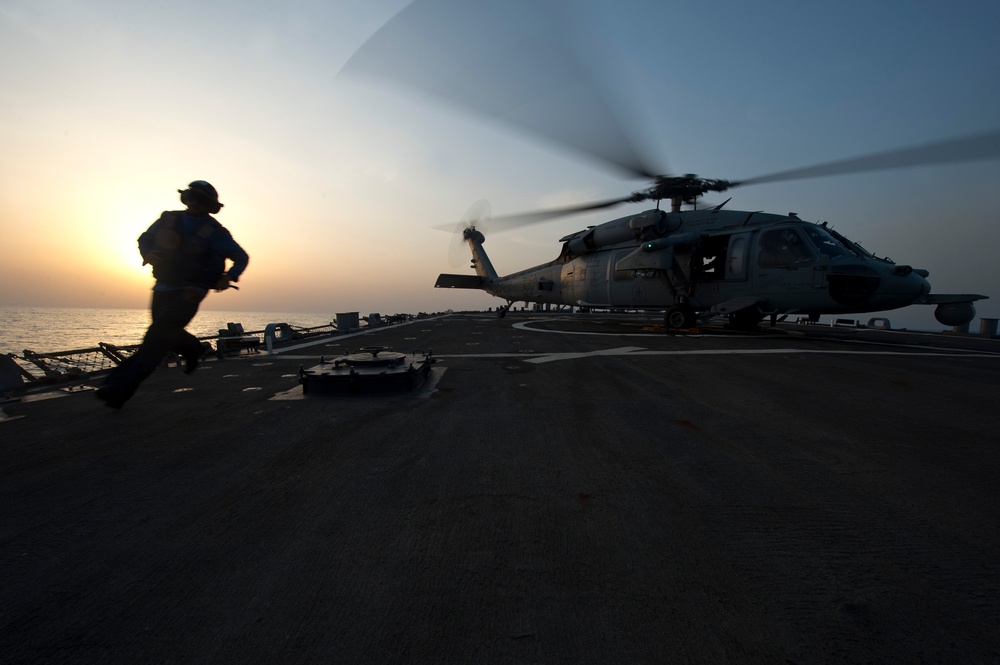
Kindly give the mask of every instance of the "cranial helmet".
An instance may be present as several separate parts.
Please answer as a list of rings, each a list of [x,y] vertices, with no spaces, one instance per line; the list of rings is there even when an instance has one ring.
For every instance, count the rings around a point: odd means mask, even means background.
[[[186,205],[193,203],[201,204],[209,208],[210,213],[217,213],[223,206],[218,199],[218,194],[215,188],[209,182],[202,180],[197,180],[190,183],[187,190],[179,190],[181,202]]]

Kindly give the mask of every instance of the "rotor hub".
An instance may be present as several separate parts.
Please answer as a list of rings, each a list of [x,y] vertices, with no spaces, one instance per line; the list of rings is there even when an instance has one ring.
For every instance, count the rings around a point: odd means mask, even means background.
[[[722,180],[701,178],[694,174],[686,174],[682,176],[657,176],[652,187],[648,189],[633,192],[630,202],[637,202],[645,200],[671,200],[675,211],[683,204],[694,204],[698,198],[710,191],[715,192],[722,192],[732,187],[738,186],[739,182]]]

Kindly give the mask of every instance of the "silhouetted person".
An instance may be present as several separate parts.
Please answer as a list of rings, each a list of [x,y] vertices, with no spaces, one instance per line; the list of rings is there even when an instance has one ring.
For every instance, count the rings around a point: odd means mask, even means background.
[[[181,202],[187,207],[185,211],[166,211],[137,239],[144,266],[151,263],[156,281],[152,293],[151,313],[152,321],[138,350],[112,371],[95,395],[109,407],[120,408],[170,352],[179,353],[186,362],[185,373],[193,373],[203,353],[201,342],[184,329],[196,314],[200,303],[211,289],[222,291],[238,280],[248,263],[249,256],[235,241],[229,231],[211,216],[222,208],[215,188],[207,182],[199,180],[190,183],[186,190],[179,190]],[[226,271],[226,259],[232,260],[232,266]]]

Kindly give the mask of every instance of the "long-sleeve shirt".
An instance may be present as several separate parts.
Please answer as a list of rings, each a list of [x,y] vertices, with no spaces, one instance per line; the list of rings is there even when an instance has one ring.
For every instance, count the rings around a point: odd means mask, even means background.
[[[154,290],[169,290],[181,288],[198,288],[205,290],[212,287],[224,271],[228,273],[231,281],[236,282],[249,263],[249,256],[232,237],[231,233],[209,215],[194,215],[184,212],[166,212],[145,232],[138,239],[139,250],[144,257],[151,252],[159,252],[162,259],[159,266],[154,266],[154,275],[157,279]],[[227,272],[225,265],[226,258],[233,263]]]

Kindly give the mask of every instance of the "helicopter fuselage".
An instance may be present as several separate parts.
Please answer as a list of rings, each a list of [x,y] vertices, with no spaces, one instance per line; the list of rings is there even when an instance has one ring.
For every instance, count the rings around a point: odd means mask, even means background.
[[[974,315],[972,301],[983,296],[931,297],[925,271],[877,257],[823,225],[804,221],[793,215],[708,209],[669,212],[654,210],[623,217],[565,236],[560,256],[548,263],[499,278],[483,249],[484,236],[473,228],[465,231],[478,278],[442,275],[436,285],[480,288],[511,303],[519,301],[599,308],[664,309],[683,313],[675,322],[690,325],[696,316],[727,315],[754,324],[765,315],[801,314],[809,316],[886,311],[919,302],[938,303],[939,320],[953,326]]]

